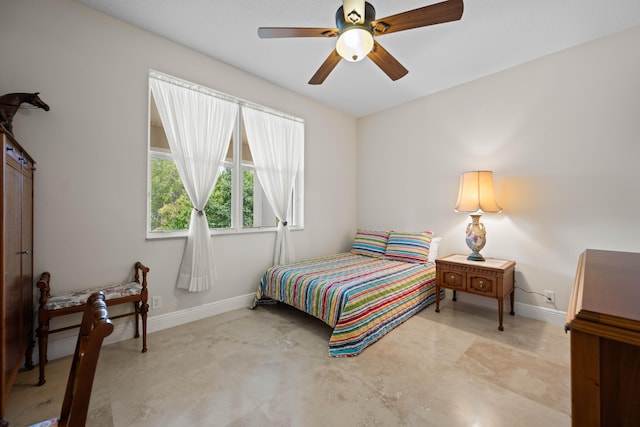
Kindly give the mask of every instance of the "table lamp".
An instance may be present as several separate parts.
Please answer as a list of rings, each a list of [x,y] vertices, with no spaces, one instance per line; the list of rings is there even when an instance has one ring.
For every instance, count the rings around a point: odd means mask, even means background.
[[[490,171],[473,171],[461,173],[457,204],[455,208],[456,212],[470,213],[472,222],[468,224],[466,231],[466,244],[472,251],[467,259],[474,261],[485,261],[484,257],[479,253],[486,243],[486,231],[484,225],[479,222],[481,215],[486,212],[497,213],[501,212],[502,208],[496,203],[493,185],[493,173]]]

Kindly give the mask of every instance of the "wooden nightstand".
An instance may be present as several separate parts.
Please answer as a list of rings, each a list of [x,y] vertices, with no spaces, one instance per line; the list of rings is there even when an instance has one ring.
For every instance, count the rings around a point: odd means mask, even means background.
[[[436,312],[439,312],[440,292],[441,288],[453,289],[453,301],[456,301],[456,292],[460,291],[497,299],[499,314],[499,330],[503,332],[503,302],[505,296],[510,295],[511,310],[509,314],[514,315],[514,303],[515,261],[488,258],[484,261],[469,261],[465,255],[450,255],[436,260]]]

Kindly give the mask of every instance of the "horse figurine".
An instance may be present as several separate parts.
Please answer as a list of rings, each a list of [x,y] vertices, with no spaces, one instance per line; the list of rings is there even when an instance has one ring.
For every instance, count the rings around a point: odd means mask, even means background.
[[[12,134],[12,119],[22,103],[27,103],[32,105],[37,108],[41,108],[47,112],[50,108],[39,96],[39,92],[34,93],[11,93],[1,96],[0,97],[0,124],[8,131]]]

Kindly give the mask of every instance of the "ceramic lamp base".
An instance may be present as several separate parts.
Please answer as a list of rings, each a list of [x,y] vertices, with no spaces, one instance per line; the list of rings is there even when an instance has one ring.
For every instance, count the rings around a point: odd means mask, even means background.
[[[484,226],[485,225],[479,222],[481,215],[470,215],[472,219],[472,222],[468,224],[466,232],[466,239],[465,239],[467,246],[471,249],[472,253],[468,256],[467,260],[478,261],[485,261],[484,257],[479,253],[486,243],[486,231]]]
[[[467,260],[474,261],[485,261],[485,259],[480,253],[476,252],[472,252],[467,258]]]

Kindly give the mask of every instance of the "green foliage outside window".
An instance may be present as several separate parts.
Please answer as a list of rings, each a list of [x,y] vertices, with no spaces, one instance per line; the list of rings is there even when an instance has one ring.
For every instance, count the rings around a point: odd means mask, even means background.
[[[151,231],[166,231],[187,230],[193,206],[185,190],[173,159],[152,158],[151,163]],[[232,175],[230,169],[225,169],[220,175],[212,193],[205,207],[209,228],[231,228],[231,197]],[[253,227],[253,200],[254,176],[251,170],[244,170],[243,177],[243,227]]]

